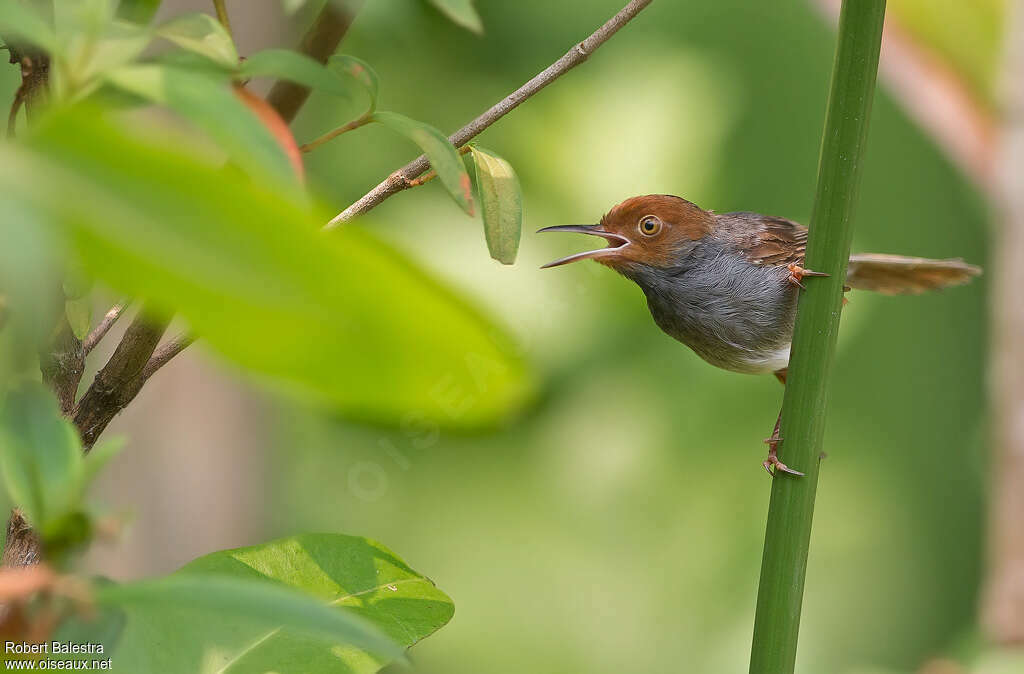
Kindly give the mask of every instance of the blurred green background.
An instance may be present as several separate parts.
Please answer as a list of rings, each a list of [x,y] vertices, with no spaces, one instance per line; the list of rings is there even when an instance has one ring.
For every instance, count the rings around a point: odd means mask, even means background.
[[[283,416],[272,469],[289,477],[275,487],[273,535],[308,529],[354,531],[385,540],[448,591],[457,604],[454,622],[414,650],[424,672],[745,672],[770,482],[758,465],[782,395],[775,380],[716,371],[654,327],[637,287],[592,263],[541,272],[537,265],[589,243],[533,235],[536,228],[561,222],[594,222],[618,200],[640,193],[676,193],[716,211],[751,210],[808,220],[835,36],[807,1],[655,3],[591,59],[483,135],[480,142],[508,157],[523,181],[527,217],[520,261],[512,270],[488,261],[477,223],[462,215],[437,185],[395,197],[377,209],[378,231],[486,306],[516,332],[548,385],[538,408],[498,434],[442,437],[418,426],[394,432],[360,428],[294,411]],[[910,670],[970,627],[974,617],[980,566],[986,430],[984,424],[985,278],[967,287],[919,297],[889,298],[854,292],[845,311],[808,576],[799,671],[855,672],[862,666]],[[453,130],[524,81],[616,11],[622,3],[478,2],[487,32],[481,39],[452,25],[420,2],[381,0],[367,3],[341,49],[373,63],[382,77],[382,105]],[[855,250],[963,258],[984,265],[989,217],[983,201],[882,90],[876,103],[857,219]],[[335,203],[345,205],[407,159],[407,146],[372,127],[310,157],[310,173]],[[294,128],[301,140],[354,112],[321,97],[310,102]]]
[[[759,466],[783,393],[776,380],[715,370],[655,328],[637,287],[592,263],[539,272],[543,261],[588,246],[588,241],[534,235],[536,228],[556,223],[593,222],[619,200],[641,193],[674,193],[715,211],[748,210],[808,220],[835,36],[826,19],[805,0],[656,2],[588,61],[482,135],[480,141],[512,162],[523,184],[526,215],[520,261],[511,269],[488,260],[479,222],[463,215],[436,183],[395,197],[375,210],[375,233],[397,245],[507,325],[545,381],[541,400],[521,417],[489,434],[443,434],[412,419],[399,430],[358,426],[274,398],[264,403],[274,426],[265,475],[247,486],[264,502],[250,513],[249,543],[302,531],[338,531],[381,539],[456,601],[455,619],[412,651],[417,670],[426,673],[733,672],[746,670],[770,481]],[[922,297],[888,298],[852,292],[840,340],[809,568],[799,672],[910,671],[973,627],[980,578],[987,450],[984,400],[986,280]],[[419,0],[369,0],[340,49],[370,62],[382,76],[381,104],[451,132],[550,63],[622,7],[619,0],[569,2],[477,0],[486,31],[482,37],[458,28]],[[983,200],[882,89],[876,101],[857,219],[855,250],[965,259],[984,266],[990,216]],[[308,156],[311,181],[340,210],[412,156],[411,145],[381,128],[365,127]],[[361,103],[314,95],[293,126],[300,143],[361,113]],[[228,8],[241,15],[249,3],[233,2]]]

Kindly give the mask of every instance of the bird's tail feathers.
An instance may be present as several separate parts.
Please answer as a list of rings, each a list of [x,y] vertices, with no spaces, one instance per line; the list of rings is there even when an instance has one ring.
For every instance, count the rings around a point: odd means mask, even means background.
[[[983,272],[980,267],[966,263],[961,259],[948,259],[942,260],[881,254],[859,254],[851,256],[847,273],[846,282],[851,288],[871,290],[885,294],[916,294],[931,290],[965,283]]]

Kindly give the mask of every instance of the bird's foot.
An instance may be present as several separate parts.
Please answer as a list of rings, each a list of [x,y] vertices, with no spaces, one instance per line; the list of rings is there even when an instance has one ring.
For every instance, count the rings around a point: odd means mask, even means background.
[[[788,282],[802,289],[806,289],[802,282],[804,277],[828,277],[829,274],[806,269],[794,263],[786,266],[789,272]]]
[[[778,456],[770,455],[762,464],[765,469],[772,478],[776,476],[778,471],[785,472],[795,476],[804,476],[804,473],[790,468],[776,457]]]
[[[762,464],[765,469],[771,477],[776,477],[779,471],[785,472],[795,476],[804,476],[804,473],[790,468],[778,459],[777,452],[778,444],[782,441],[778,434],[778,426],[771,437],[763,441],[770,446],[768,456]]]

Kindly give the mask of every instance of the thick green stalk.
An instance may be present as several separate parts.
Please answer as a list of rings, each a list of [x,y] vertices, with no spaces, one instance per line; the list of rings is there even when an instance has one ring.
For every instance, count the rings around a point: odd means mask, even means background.
[[[789,466],[806,473],[805,478],[779,473],[773,482],[758,595],[750,669],[750,674],[786,674],[794,671],[801,608],[821,447],[825,423],[828,386],[842,306],[842,293],[852,237],[852,219],[875,84],[886,0],[843,0],[838,39],[820,157],[817,186],[806,256],[806,267],[831,274],[826,278],[808,278],[800,299],[782,412],[780,458]]]

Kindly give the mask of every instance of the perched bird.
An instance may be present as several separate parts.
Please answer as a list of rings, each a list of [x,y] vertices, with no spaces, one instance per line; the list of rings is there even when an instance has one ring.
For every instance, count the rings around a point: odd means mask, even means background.
[[[543,269],[591,258],[635,282],[643,290],[653,319],[664,332],[683,343],[712,365],[739,373],[774,373],[784,385],[789,358],[798,296],[805,277],[827,275],[803,268],[808,229],[794,221],[750,212],[713,213],[674,195],[649,195],[630,198],[615,206],[597,225],[564,225],[542,228],[539,232],[575,232],[602,237],[609,242],[606,247],[564,257],[544,265]],[[878,254],[851,255],[845,285],[888,294],[911,294],[964,283],[982,270],[958,259],[939,260]],[[778,459],[779,421],[767,442],[770,451],[762,466],[774,476],[779,470],[801,476]]]

